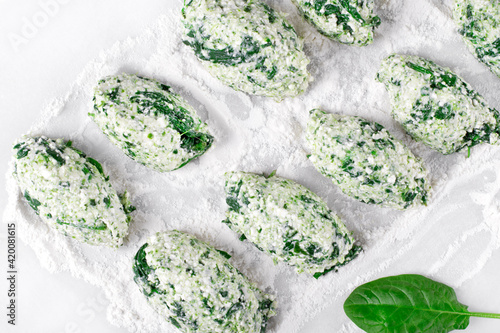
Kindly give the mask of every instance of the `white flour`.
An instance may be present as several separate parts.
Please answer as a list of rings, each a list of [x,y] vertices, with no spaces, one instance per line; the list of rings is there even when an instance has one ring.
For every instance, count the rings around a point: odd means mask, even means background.
[[[289,18],[305,41],[306,50],[312,61],[309,68],[315,80],[304,95],[278,103],[266,98],[248,96],[224,86],[205,71],[188,48],[181,43],[178,9],[167,13],[148,31],[138,38],[119,42],[86,67],[63,99],[55,100],[45,111],[42,122],[34,125],[31,134],[71,139],[76,147],[102,162],[115,188],[129,190],[133,204],[137,207],[125,245],[117,250],[85,245],[71,241],[43,224],[23,200],[8,172],[9,201],[4,221],[18,221],[20,238],[34,249],[44,267],[53,272],[66,271],[103,289],[111,304],[108,310],[108,320],[132,332],[177,332],[152,310],[133,281],[132,257],[149,235],[161,230],[176,229],[189,232],[232,254],[231,263],[262,288],[277,295],[279,306],[278,316],[271,320],[269,332],[297,332],[324,309],[333,305],[340,311],[330,314],[338,319],[328,328],[333,332],[359,332],[340,309],[344,299],[355,286],[378,277],[403,273],[421,273],[457,287],[480,271],[493,252],[500,247],[499,201],[500,197],[500,148],[484,145],[474,148],[469,159],[460,154],[444,156],[410,140],[389,116],[389,99],[382,84],[377,83],[374,78],[381,60],[391,53],[408,53],[427,57],[453,69],[469,82],[495,107],[500,107],[499,91],[500,81],[471,55],[455,30],[446,2],[427,0],[381,0],[377,11],[383,22],[376,33],[374,44],[364,48],[349,47],[327,40],[301,19],[289,1],[276,1],[271,5],[291,14]],[[295,180],[322,196],[364,246],[365,252],[351,264],[318,280],[296,273],[284,264],[273,265],[272,260],[247,243],[243,243],[221,222],[226,208],[223,191],[223,173],[229,169],[269,174],[275,168],[278,175]],[[424,159],[432,179],[433,191],[429,206],[401,212],[358,203],[342,194],[331,182],[316,171],[306,157],[303,133],[310,109],[320,107],[326,111],[361,116],[379,122]],[[159,174],[130,160],[109,142],[87,115],[91,107],[91,90],[101,77],[123,71],[153,77],[170,85],[191,103],[207,123],[216,139],[214,147],[204,155],[181,169],[167,174]]]

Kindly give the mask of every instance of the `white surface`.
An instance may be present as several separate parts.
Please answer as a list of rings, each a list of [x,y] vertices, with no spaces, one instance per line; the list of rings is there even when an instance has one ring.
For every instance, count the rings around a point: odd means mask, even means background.
[[[108,1],[104,3],[93,1],[78,2],[72,1],[59,5],[59,11],[47,20],[43,27],[16,51],[7,37],[9,33],[22,34],[23,18],[30,20],[42,11],[38,2],[29,0],[20,4],[13,2],[0,2],[0,75],[0,105],[2,112],[0,176],[6,173],[6,161],[10,158],[11,143],[22,134],[36,121],[45,102],[65,94],[76,77],[87,63],[98,55],[101,49],[110,47],[115,41],[139,34],[172,4],[164,1],[146,1],[139,6],[133,1]],[[0,327],[7,327],[7,332],[125,332],[110,325],[105,318],[105,302],[100,290],[70,276],[66,273],[50,274],[41,267],[32,250],[19,241],[18,326],[13,329],[5,324],[5,315],[0,313],[2,320]],[[471,306],[471,310],[500,312],[500,290],[497,286],[500,274],[500,251],[496,250],[473,279],[467,279],[458,289],[459,300]],[[470,186],[459,188],[446,190],[444,196],[456,198],[465,202],[455,210],[447,211],[441,223],[450,223],[449,232],[454,233],[452,225],[468,219],[481,221],[481,213],[468,208]],[[300,332],[331,332],[332,323],[345,320],[340,299],[324,309],[303,328]],[[399,273],[438,271],[439,267],[425,269],[412,265],[411,256],[418,257],[426,253],[426,247],[420,247],[376,275],[381,276]],[[486,319],[472,319],[468,332],[496,332],[500,330],[500,322]],[[427,239],[429,247],[441,237],[434,233],[432,228],[424,228],[419,240]],[[464,177],[473,184],[494,176],[485,171],[473,178],[465,172]],[[455,255],[459,258],[463,256],[470,264],[471,270],[475,267],[476,259],[467,256],[469,249],[465,247]],[[6,252],[0,252],[0,272],[6,271]],[[0,285],[0,301],[4,304],[6,286],[2,277]],[[454,266],[449,266],[448,271],[437,275],[443,277],[464,274],[452,271]],[[5,249],[5,236],[6,226],[1,224],[1,249]],[[433,254],[439,258],[451,255],[445,246],[441,252]],[[466,79],[471,78],[478,87],[481,76],[469,74]],[[498,150],[484,148],[477,153],[498,154]],[[6,193],[2,191],[1,196],[2,211],[6,201]],[[485,94],[486,99],[491,100],[493,93]],[[0,177],[0,185],[4,186],[4,178]],[[480,74],[490,78],[488,71]],[[338,111],[330,107],[329,111]]]

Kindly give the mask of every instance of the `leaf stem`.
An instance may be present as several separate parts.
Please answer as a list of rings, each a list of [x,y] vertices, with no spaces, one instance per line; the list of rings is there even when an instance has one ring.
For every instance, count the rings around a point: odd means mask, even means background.
[[[500,314],[489,313],[477,312],[469,312],[470,316],[486,318],[491,318],[500,319]]]

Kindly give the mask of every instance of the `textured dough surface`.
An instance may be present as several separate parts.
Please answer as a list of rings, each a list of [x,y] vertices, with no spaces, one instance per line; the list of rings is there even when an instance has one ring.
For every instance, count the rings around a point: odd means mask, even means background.
[[[362,248],[354,244],[354,240],[349,232],[338,216],[331,211],[320,197],[303,186],[292,181],[275,176],[267,178],[263,176],[242,172],[227,172],[225,185],[226,199],[229,208],[226,214],[227,218],[224,222],[234,231],[241,235],[240,240],[247,239],[262,251],[270,255],[276,261],[283,261],[295,267],[298,272],[306,272],[317,277],[347,263],[357,255]]]
[[[94,111],[89,113],[91,117],[109,139],[127,155],[141,164],[161,172],[171,171],[180,168],[193,159],[204,154],[210,147],[214,139],[209,133],[207,127],[198,116],[193,108],[180,96],[172,91],[170,87],[151,79],[128,74],[121,74],[101,79],[94,91]]]
[[[14,146],[14,154],[15,168],[14,177],[17,181],[22,192],[27,201],[44,222],[64,234],[79,241],[94,245],[106,245],[112,247],[121,246],[128,231],[129,220],[128,213],[135,209],[129,204],[127,195],[119,196],[113,188],[104,173],[101,165],[95,160],[86,156],[83,152],[71,147],[71,142],[65,142],[61,139],[53,140],[43,137],[27,138]]]
[[[182,11],[184,30],[184,43],[192,48],[195,54],[211,73],[225,84],[237,90],[252,94],[273,97],[279,101],[287,97],[295,97],[306,90],[311,77],[307,70],[309,60],[303,51],[303,44],[293,28],[282,15],[263,2],[256,0],[187,0]]]
[[[384,83],[391,99],[392,109],[392,115],[416,141],[420,141],[431,148],[445,154],[449,154],[482,143],[498,144],[499,138],[499,114],[497,110],[489,108],[485,100],[457,75],[447,68],[442,67],[429,60],[414,56],[391,55],[383,61],[377,76],[378,81]]]
[[[374,1],[370,0],[361,1],[355,0],[292,0],[304,17],[315,26],[317,30],[326,36],[344,44],[351,44],[359,46],[364,46],[373,43],[374,30],[380,23],[380,18],[373,13]]]
[[[310,160],[319,172],[334,181],[345,194],[363,202],[398,209],[404,209],[421,204],[426,204],[429,187],[426,177],[426,171],[422,161],[413,155],[411,151],[395,138],[380,124],[357,117],[328,114],[320,110],[312,110],[310,119],[307,126],[306,139],[311,152]]]
[[[262,292],[235,268],[228,262],[229,254],[218,250],[188,234],[177,231],[169,231],[155,234],[140,248],[135,257],[134,266],[135,280],[153,308],[166,319],[183,332],[228,332],[257,333],[265,331],[268,318],[274,316],[276,304],[272,296]]]
[[[487,65],[493,73],[500,77],[500,2],[497,0],[455,0],[453,16],[459,32],[463,37],[470,50],[476,57],[480,61]]]

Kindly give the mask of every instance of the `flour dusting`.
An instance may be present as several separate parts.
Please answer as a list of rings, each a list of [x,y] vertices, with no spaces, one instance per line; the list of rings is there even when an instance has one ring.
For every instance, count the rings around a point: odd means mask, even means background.
[[[500,247],[500,171],[497,166],[500,161],[500,148],[486,145],[475,147],[469,160],[462,154],[443,156],[409,139],[390,116],[389,98],[382,85],[374,79],[382,59],[392,53],[413,54],[426,57],[457,72],[486,98],[492,107],[500,107],[500,81],[471,55],[455,30],[449,11],[449,1],[420,0],[410,1],[380,0],[377,10],[383,22],[376,32],[373,44],[363,48],[341,45],[325,38],[299,16],[294,6],[288,1],[274,1],[271,5],[285,13],[305,41],[305,51],[311,59],[310,70],[315,79],[306,93],[297,98],[277,103],[271,99],[245,95],[225,86],[210,75],[181,41],[179,16],[180,6],[174,11],[168,11],[140,37],[119,42],[88,64],[64,97],[49,104],[43,113],[43,120],[33,125],[30,134],[69,138],[75,146],[101,162],[113,185],[119,191],[127,190],[136,208],[124,246],[116,250],[77,243],[61,235],[44,224],[24,201],[11,175],[12,169],[7,173],[9,198],[3,221],[17,221],[21,239],[35,250],[43,266],[52,272],[69,271],[74,276],[102,288],[110,302],[107,315],[110,322],[131,332],[178,332],[151,308],[133,280],[132,259],[139,247],[155,232],[175,229],[188,232],[231,254],[233,265],[265,291],[277,295],[278,315],[269,322],[269,332],[299,332],[325,308],[342,304],[349,292],[358,285],[378,277],[403,273],[417,273],[437,278],[456,288],[479,272],[493,252]],[[248,243],[242,242],[222,222],[226,208],[223,174],[230,169],[267,174],[276,169],[279,176],[291,179],[318,193],[339,216],[363,245],[364,251],[358,258],[344,267],[317,280],[305,275],[299,275],[291,268],[282,263],[274,265],[271,259]],[[425,161],[433,188],[428,206],[401,212],[360,203],[346,196],[327,179],[321,176],[308,161],[304,133],[310,109],[319,107],[328,112],[361,116],[380,123]],[[92,89],[101,77],[125,72],[154,78],[171,86],[195,108],[215,138],[215,144],[206,154],[177,171],[161,174],[135,163],[110,143],[86,114],[92,107]],[[328,330],[347,333],[360,331],[340,312],[330,314],[336,319]]]

